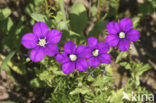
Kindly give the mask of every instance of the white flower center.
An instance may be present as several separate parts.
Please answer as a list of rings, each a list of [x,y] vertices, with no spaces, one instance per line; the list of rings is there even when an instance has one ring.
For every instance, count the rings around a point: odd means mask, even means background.
[[[77,60],[77,56],[73,54],[69,55],[70,60],[72,61],[76,61]]]
[[[92,52],[93,56],[98,56],[99,55],[99,51],[100,50],[96,49]]]
[[[45,37],[44,39],[39,39],[39,44],[37,44],[43,47],[47,44],[46,41]]]
[[[124,32],[120,32],[119,34],[119,38],[125,38],[125,33]]]

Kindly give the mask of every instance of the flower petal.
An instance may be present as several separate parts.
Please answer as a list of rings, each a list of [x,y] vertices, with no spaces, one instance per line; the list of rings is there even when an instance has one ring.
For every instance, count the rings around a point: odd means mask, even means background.
[[[41,47],[37,47],[33,49],[30,53],[30,59],[35,62],[41,61],[44,57],[45,55],[44,50],[45,49]]]
[[[119,23],[121,30],[123,30],[125,32],[130,31],[128,30],[132,29],[133,25],[133,23],[131,19],[129,18],[124,18],[122,19],[121,19]]]
[[[111,58],[109,54],[103,54],[99,56],[98,59],[99,59],[101,63],[109,64],[111,62]]]
[[[56,44],[47,44],[45,48],[45,54],[48,56],[55,56],[58,52],[58,48]]]
[[[99,42],[98,45],[99,53],[107,53],[108,52],[110,48],[109,45],[103,42]]]
[[[122,51],[127,51],[130,47],[130,41],[126,39],[122,39],[122,41],[121,39],[118,45],[118,48]]]
[[[119,24],[116,22],[109,22],[106,27],[107,30],[109,34],[116,34],[121,31],[120,28]]]
[[[70,61],[70,60],[66,53],[61,53],[63,54],[57,54],[56,59],[58,62],[65,63]]]
[[[44,38],[47,34],[49,30],[49,27],[43,22],[39,22],[35,24],[33,28],[33,33],[39,38]]]
[[[62,65],[62,70],[65,74],[69,74],[73,72],[75,69],[75,63],[73,62],[68,62]]]
[[[88,38],[88,46],[92,48],[96,48],[98,43],[98,41],[95,37],[92,37]]]
[[[28,33],[23,36],[21,41],[23,46],[29,49],[35,48],[37,45],[37,39],[33,33]]]
[[[47,37],[47,42],[50,43],[57,43],[61,40],[62,34],[59,30],[53,29],[54,30],[50,30],[48,33],[46,39]]]
[[[69,41],[65,43],[67,44],[64,45],[64,50],[65,52],[70,54],[75,53],[76,49],[76,46],[73,41]]]
[[[82,59],[78,59],[78,61],[76,63],[76,69],[80,71],[85,71],[88,67],[89,66],[87,60],[83,58]]]
[[[119,38],[117,35],[107,35],[107,37],[105,39],[106,43],[110,46],[117,46],[118,43],[120,39]]]
[[[94,48],[91,48],[87,47],[85,53],[86,51],[85,55],[86,53],[85,57],[88,58],[93,57],[92,51],[93,53]]]
[[[83,45],[79,45],[76,49],[76,53],[78,56],[79,57],[86,57],[87,53],[88,55],[87,48],[87,47]]]
[[[128,40],[133,41],[135,41],[139,39],[140,35],[138,31],[134,29],[131,29],[131,30],[127,32],[126,36]]]
[[[100,62],[97,57],[92,57],[90,58],[89,59],[89,65],[94,67],[94,68],[99,66],[100,64]]]

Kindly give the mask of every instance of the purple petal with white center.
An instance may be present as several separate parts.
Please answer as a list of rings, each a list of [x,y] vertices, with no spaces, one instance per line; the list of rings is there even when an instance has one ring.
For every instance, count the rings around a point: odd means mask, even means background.
[[[78,56],[79,57],[86,57],[87,53],[88,55],[87,48],[87,47],[83,45],[79,45],[76,49],[76,53]]]
[[[56,59],[58,62],[63,63],[69,62],[70,60],[66,53],[61,53],[63,54],[57,54]]]
[[[103,42],[99,42],[98,45],[99,53],[107,53],[108,52],[110,48],[108,44]]]
[[[122,51],[127,51],[130,47],[130,41],[126,39],[122,39],[122,41],[121,39],[118,45],[118,48]]]
[[[96,48],[98,43],[98,41],[95,37],[92,37],[88,38],[88,46],[91,48]]]
[[[75,69],[75,63],[73,62],[66,62],[68,63],[64,63],[62,66],[62,70],[65,74],[69,74],[73,72]]]
[[[99,59],[101,63],[109,64],[111,62],[111,58],[109,54],[103,54],[99,56],[98,59]]]
[[[88,67],[89,66],[87,60],[83,58],[79,59],[78,60],[76,63],[76,69],[80,71],[85,71]]]
[[[49,27],[43,22],[39,22],[35,24],[33,28],[33,32],[38,38],[42,38],[46,37],[47,34],[49,30]]]
[[[58,48],[56,44],[47,44],[45,48],[44,47],[45,51],[45,54],[48,56],[55,56],[58,52]]]
[[[90,58],[89,59],[89,65],[94,67],[94,68],[99,66],[100,64],[100,62],[97,57],[92,57]]]
[[[140,35],[138,31],[134,29],[131,29],[131,30],[127,32],[126,37],[127,39],[131,41],[135,41],[139,39]]]
[[[55,43],[55,44],[59,42],[61,40],[62,34],[59,30],[53,29],[54,30],[50,30],[48,33],[46,39],[47,37],[47,42],[50,43]]]
[[[70,54],[75,53],[76,49],[76,46],[73,41],[69,41],[65,43],[67,44],[64,45],[64,50],[65,52]]]
[[[119,23],[121,30],[124,30],[122,31],[127,32],[131,29],[132,29],[133,25],[133,23],[131,19],[129,18],[124,18],[122,19],[121,19]]]
[[[44,57],[45,56],[44,49],[43,47],[39,47],[39,46],[35,48],[30,52],[30,59],[35,62],[37,62],[41,61]]]
[[[29,49],[35,48],[37,45],[37,41],[38,41],[34,34],[32,33],[28,33],[23,36],[21,41],[23,46]]]
[[[119,24],[116,22],[109,22],[106,27],[109,34],[116,34],[121,31],[120,28]]]
[[[105,42],[110,46],[114,46],[112,47],[117,46],[118,43],[120,39],[119,38],[117,35],[113,35],[109,34],[111,35],[107,35],[105,39]]]

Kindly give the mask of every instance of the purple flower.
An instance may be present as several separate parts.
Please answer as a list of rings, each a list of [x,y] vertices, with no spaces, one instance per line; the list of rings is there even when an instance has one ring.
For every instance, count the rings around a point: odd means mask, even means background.
[[[111,60],[111,58],[109,54],[106,53],[109,51],[109,47],[106,43],[102,42],[97,42],[99,41],[95,38],[93,37],[89,37],[91,38],[88,38],[88,44],[87,57],[89,60],[89,65],[95,67],[99,66],[101,63],[109,64]]]
[[[86,52],[86,46],[81,45],[76,48],[76,45],[73,43],[75,42],[69,41],[64,45],[64,52],[61,54],[57,54],[56,59],[58,61],[62,63],[63,63],[62,68],[62,69],[65,74],[69,74],[73,72],[76,69],[80,71],[85,71],[88,67],[88,63],[86,59],[85,58],[86,54],[85,50]]]
[[[24,47],[26,47],[28,49],[32,49],[32,51],[30,53],[30,59],[35,62],[41,61],[44,57],[46,53],[47,56],[53,56],[57,54],[58,52],[58,48],[56,44],[57,43],[60,41],[62,35],[61,32],[55,29],[49,30],[48,26],[43,22],[39,22],[35,24],[33,28],[33,33],[28,33],[23,36],[21,41]]]
[[[133,23],[132,23],[131,19],[127,18],[123,18],[119,23],[115,22],[111,22],[107,24],[107,27],[106,27],[109,34],[109,36],[108,34],[105,40],[107,44],[108,43],[111,46],[118,46],[118,48],[122,51],[127,51],[129,49],[131,41],[132,42],[138,40],[140,36],[138,31],[132,28],[133,27]]]

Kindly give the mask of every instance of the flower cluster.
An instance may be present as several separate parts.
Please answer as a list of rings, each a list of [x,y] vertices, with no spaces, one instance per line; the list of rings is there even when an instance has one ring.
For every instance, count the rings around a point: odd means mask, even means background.
[[[97,67],[102,63],[108,64],[111,62],[111,58],[109,54],[108,53],[110,46],[115,47],[113,46],[118,46],[119,50],[123,51],[127,51],[130,47],[130,43],[139,39],[139,32],[136,30],[132,28],[133,24],[130,18],[123,18],[119,23],[115,22],[112,22],[108,23],[106,28],[109,34],[107,36],[105,40],[105,44],[104,42],[98,42],[97,38],[92,37],[88,38],[88,45],[82,45],[76,46],[73,41],[69,41],[65,43],[64,48],[64,52],[60,54],[58,48],[57,44],[61,39],[62,35],[60,31],[55,29],[49,30],[48,26],[45,23],[41,22],[36,23],[33,28],[33,33],[28,33],[23,36],[21,41],[24,47],[25,47],[32,50],[30,53],[30,59],[35,62],[41,61],[44,57],[46,53],[47,56],[56,56],[56,60],[64,65],[62,65],[62,70],[65,74],[69,74],[73,72],[76,68],[79,71],[84,71],[89,67]]]

